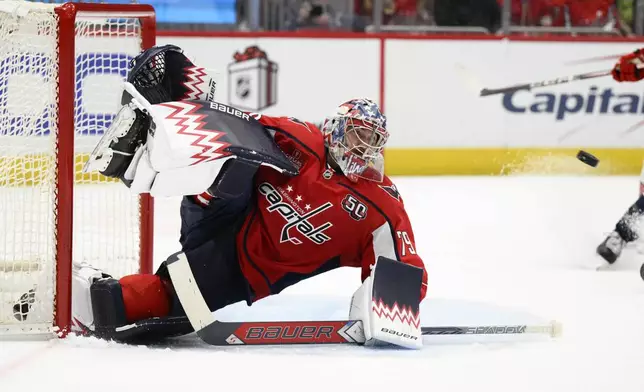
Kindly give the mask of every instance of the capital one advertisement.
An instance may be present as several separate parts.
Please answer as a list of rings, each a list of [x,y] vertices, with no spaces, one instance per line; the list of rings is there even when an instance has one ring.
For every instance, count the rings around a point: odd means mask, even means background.
[[[609,76],[564,84],[484,97],[479,96],[481,88],[497,88],[596,71],[611,70],[618,56],[636,50],[636,44],[624,43],[514,41],[502,40],[463,41],[437,40],[420,41],[406,40],[388,40],[386,44],[386,105],[392,130],[392,143],[398,147],[411,147],[419,145],[430,147],[570,147],[585,146],[635,148],[644,146],[644,83],[617,83]]]
[[[384,74],[382,90],[390,135],[389,148],[578,148],[639,148],[644,145],[644,83],[617,83],[609,76],[513,93],[479,97],[480,90],[533,82],[588,72],[610,70],[619,56],[633,51],[639,46],[636,42],[531,41],[488,39],[406,39],[386,38],[384,44]],[[247,110],[272,115],[288,115],[318,123],[343,101],[358,96],[367,96],[379,101],[381,94],[381,64],[380,38],[343,39],[339,38],[158,37],[158,44],[172,43],[181,47],[194,63],[217,73],[217,101]]]

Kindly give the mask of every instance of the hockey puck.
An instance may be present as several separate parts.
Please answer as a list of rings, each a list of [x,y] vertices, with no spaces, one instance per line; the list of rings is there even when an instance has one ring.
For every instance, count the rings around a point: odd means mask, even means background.
[[[577,153],[577,159],[578,159],[582,162],[592,167],[596,167],[600,160],[593,155],[585,151],[581,150]]]
[[[644,264],[642,264],[640,268],[640,275],[643,280],[644,280]]]

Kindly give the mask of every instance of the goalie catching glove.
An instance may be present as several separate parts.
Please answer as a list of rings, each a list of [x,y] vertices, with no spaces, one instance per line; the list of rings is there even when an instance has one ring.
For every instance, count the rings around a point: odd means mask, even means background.
[[[126,172],[134,159],[135,164],[142,154],[135,154],[147,142],[148,130],[151,124],[149,109],[152,104],[188,99],[213,101],[216,85],[215,78],[203,68],[195,66],[183,53],[179,47],[172,45],[149,48],[133,59],[130,64],[131,69],[121,99],[122,106],[108,129],[92,153],[84,168],[85,172],[98,171],[105,176],[119,178],[128,186],[132,184],[133,172]]]

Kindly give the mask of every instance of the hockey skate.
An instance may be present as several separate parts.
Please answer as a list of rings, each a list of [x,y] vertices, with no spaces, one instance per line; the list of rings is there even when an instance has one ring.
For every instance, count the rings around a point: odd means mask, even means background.
[[[84,262],[78,263],[72,263],[72,311],[73,315],[71,332],[85,334],[93,329],[93,316],[90,302],[89,301],[89,289],[93,282],[100,279],[107,279],[112,277]],[[32,317],[38,317],[38,315],[33,315],[35,303],[40,289],[35,285],[22,295],[14,304],[12,309],[14,318],[19,321],[23,322],[27,322],[31,321]]]
[[[21,295],[20,299],[14,304],[13,309],[13,314],[16,319],[17,320],[22,322],[26,321],[35,301],[36,289],[35,285],[34,288],[25,293]]]
[[[610,265],[614,264],[621,254],[622,251],[626,244],[626,242],[616,231],[612,231],[606,238],[596,249],[597,254],[599,255]]]
[[[150,123],[150,117],[142,111],[132,102],[130,102],[121,108],[114,119],[110,127],[105,133],[91,154],[83,169],[84,172],[98,171],[105,176],[121,179],[125,184],[129,186],[131,181],[124,177],[126,171],[132,161],[137,150],[145,144]]]

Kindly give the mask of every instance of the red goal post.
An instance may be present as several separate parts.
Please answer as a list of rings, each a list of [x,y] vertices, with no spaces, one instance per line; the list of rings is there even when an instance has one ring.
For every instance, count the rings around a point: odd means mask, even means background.
[[[61,337],[69,331],[72,320],[72,262],[88,262],[117,277],[134,272],[151,273],[153,265],[153,199],[148,195],[132,195],[124,185],[95,173],[82,173],[82,167],[91,149],[109,125],[118,108],[119,94],[132,57],[155,44],[156,28],[154,8],[150,5],[81,3],[49,4],[20,1],[0,1],[0,37],[10,50],[0,53],[0,97],[0,133],[0,230],[6,238],[0,245],[0,337],[56,333]]]

